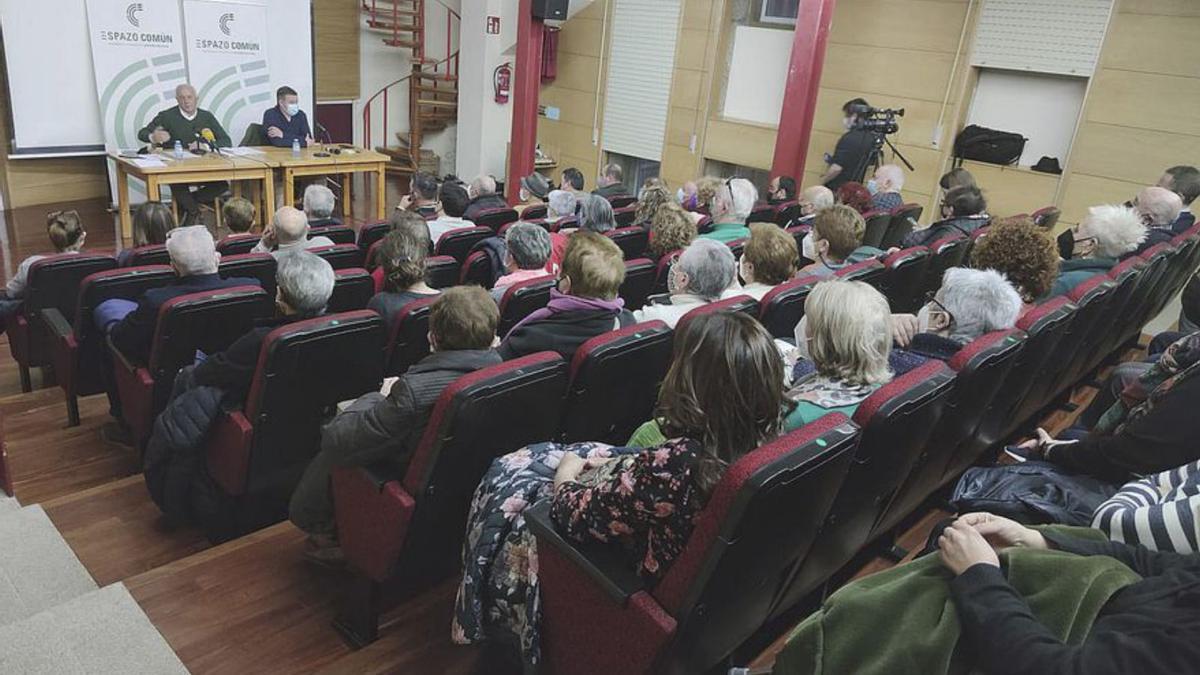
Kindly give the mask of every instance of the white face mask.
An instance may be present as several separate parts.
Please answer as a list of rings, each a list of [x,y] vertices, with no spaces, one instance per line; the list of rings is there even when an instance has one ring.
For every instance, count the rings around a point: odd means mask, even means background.
[[[807,260],[815,262],[819,260],[815,247],[813,234],[810,232],[805,235],[802,241],[802,256]]]
[[[930,332],[930,307],[926,305],[921,307],[917,314],[918,326],[919,332],[924,333]]]
[[[800,357],[811,361],[809,350],[807,330],[807,317],[802,317],[795,329],[794,333],[794,337],[796,344],[796,349]]]
[[[668,293],[672,295],[676,294],[680,291],[680,286],[677,277],[678,273],[676,269],[672,268],[668,274],[667,283]]]
[[[676,193],[676,200],[679,204],[683,204],[685,200],[686,195],[683,189],[679,188]]]
[[[878,182],[874,179],[869,179],[866,186],[871,195],[877,194],[879,190]]]
[[[287,112],[289,116],[293,116],[297,115],[300,111],[300,107],[298,103],[291,103],[286,106]]]
[[[843,125],[846,130],[849,130],[853,128],[853,117],[843,117]]]

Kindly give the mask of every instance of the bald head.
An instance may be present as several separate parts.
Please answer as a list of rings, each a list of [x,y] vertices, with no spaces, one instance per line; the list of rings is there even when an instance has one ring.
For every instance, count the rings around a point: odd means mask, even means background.
[[[180,110],[189,115],[193,114],[196,110],[198,105],[196,90],[189,84],[186,83],[178,85],[175,89],[175,97]]]
[[[493,177],[486,175],[482,175],[475,178],[470,185],[470,194],[473,199],[481,196],[496,194],[496,182]]]
[[[307,237],[309,227],[305,213],[291,206],[285,206],[277,210],[272,219],[272,226],[276,234],[277,243],[281,246],[294,243]]]
[[[874,173],[874,177],[877,181],[879,192],[900,192],[904,183],[904,172],[898,165],[892,164],[887,164],[878,167]]]
[[[818,185],[807,188],[802,192],[799,200],[799,204],[804,215],[811,215],[825,208],[832,206],[835,202],[834,194],[830,189],[822,185]]]
[[[1166,227],[1171,225],[1179,215],[1183,207],[1182,199],[1178,194],[1166,188],[1154,186],[1146,188],[1140,192],[1135,201],[1135,207],[1139,214],[1147,225],[1153,227]]]

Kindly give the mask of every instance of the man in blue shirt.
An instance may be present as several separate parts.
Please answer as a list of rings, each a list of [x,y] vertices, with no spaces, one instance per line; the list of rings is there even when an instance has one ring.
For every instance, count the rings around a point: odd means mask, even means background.
[[[282,86],[277,91],[277,106],[264,111],[262,125],[268,141],[271,145],[279,147],[291,147],[294,140],[299,140],[302,147],[306,147],[313,142],[309,123],[305,114],[299,107],[299,100],[297,92],[289,86]]]

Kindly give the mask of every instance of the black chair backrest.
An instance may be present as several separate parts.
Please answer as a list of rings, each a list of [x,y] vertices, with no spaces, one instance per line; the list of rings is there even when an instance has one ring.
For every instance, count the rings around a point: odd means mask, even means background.
[[[882,291],[886,270],[885,266],[878,259],[870,259],[838,269],[835,273],[836,278],[847,280],[861,281],[877,289]]]
[[[546,218],[548,211],[546,204],[534,204],[523,209],[520,213],[520,220],[525,221],[536,220]]]
[[[1038,373],[1038,380],[1026,398],[1031,400],[1040,398],[1047,404],[1063,389],[1074,384],[1082,373],[1075,373],[1086,358],[1094,336],[1105,334],[1112,308],[1112,301],[1117,290],[1117,284],[1103,275],[1097,275],[1073,289],[1068,295],[1077,308],[1072,320],[1046,368]]]
[[[459,261],[450,256],[433,256],[426,259],[426,282],[429,286],[439,289],[448,288],[458,283],[459,279]]]
[[[566,414],[561,425],[562,439],[566,442],[595,440],[622,446],[639,425],[652,418],[659,387],[671,362],[673,333],[667,325],[659,320],[631,326],[592,338],[579,347],[572,360]]]
[[[625,260],[633,260],[644,256],[649,242],[649,232],[638,226],[629,226],[609,231],[605,234],[621,248]]]
[[[419,555],[401,555],[400,572],[406,579],[444,578],[459,567],[464,528],[473,492],[494,459],[529,444],[553,438],[562,415],[567,382],[567,365],[557,353],[541,352],[483,369],[458,379],[443,391],[432,411],[428,423],[403,479],[403,487],[417,502],[406,536],[406,545],[414,547]]]
[[[739,295],[702,305],[691,310],[685,314],[677,321],[676,330],[681,332],[685,330],[688,323],[706,314],[720,312],[741,312],[753,316],[757,316],[759,312],[759,302],[749,295]]]
[[[370,223],[361,225],[358,232],[357,243],[360,249],[364,251],[369,250],[374,243],[383,239],[383,238],[390,229],[390,224],[386,221]]]
[[[853,418],[862,429],[862,436],[852,465],[811,553],[797,571],[778,608],[791,607],[848,562],[869,541],[876,525],[883,515],[935,427],[954,384],[953,373],[940,360],[926,364],[883,386],[860,404]]]
[[[666,253],[660,257],[656,264],[655,280],[651,295],[665,293],[668,291],[668,277],[671,267],[682,253],[682,249]]]
[[[696,222],[698,234],[706,234],[710,232],[714,229],[714,223],[712,217],[708,215],[705,215]]]
[[[170,256],[165,244],[158,244],[156,245],[147,245],[135,248],[130,251],[130,255],[126,262],[126,266],[166,265],[170,265]]]
[[[494,231],[486,227],[476,226],[476,227],[456,229],[443,234],[436,244],[435,251],[436,255],[444,255],[454,257],[461,265],[479,242],[495,235]]]
[[[754,206],[745,223],[766,222],[775,223],[775,218],[776,210],[773,205],[765,204],[758,204]]]
[[[862,245],[880,248],[892,220],[891,212],[884,210],[871,210],[864,214],[865,228]]]
[[[794,225],[787,228],[787,232],[794,238],[798,251],[803,251],[803,239],[811,230],[811,225],[807,224],[801,224],[799,225]]]
[[[329,225],[310,228],[308,235],[309,239],[319,236],[323,236],[329,239],[335,244],[356,244],[356,234],[352,228],[342,225]]]
[[[928,269],[932,256],[926,247],[914,247],[899,251],[887,257],[884,262],[885,268],[882,291],[889,301],[889,305],[894,313],[914,313],[919,309]]]
[[[551,232],[556,232],[562,229],[567,229],[567,230],[579,227],[577,216],[565,216],[548,225]]]
[[[800,217],[800,208],[798,202],[794,200],[775,205],[775,213],[774,222],[781,227],[787,228],[792,226],[795,220]]]
[[[747,238],[740,238],[725,243],[734,255],[735,259],[740,260],[745,248],[747,242]]]
[[[967,250],[971,243],[970,239],[960,236],[952,236],[932,243],[928,247],[932,255],[921,296],[930,291],[935,291],[940,288],[945,271],[953,267],[962,266]]]
[[[35,261],[29,269],[22,313],[38,326],[37,316],[42,309],[55,308],[67,319],[74,317],[82,281],[90,275],[116,268],[116,260],[110,256],[86,253],[54,255]],[[31,337],[31,342],[37,341],[35,332]]]
[[[459,284],[475,284],[491,290],[496,281],[490,256],[485,251],[477,250],[469,254],[461,269]]]
[[[636,216],[636,204],[624,207],[614,209],[614,221],[618,229],[633,226]]]
[[[308,251],[326,260],[335,270],[360,267],[364,266],[364,255],[358,247],[352,244],[334,244],[336,245],[310,248]]]
[[[773,441],[737,460],[719,483],[699,517],[689,541],[661,583],[651,592],[678,621],[673,654],[682,666],[680,672],[707,672],[758,630],[782,600],[780,594],[799,562],[808,556],[853,461],[858,438],[857,427],[842,415],[832,414]]]
[[[285,325],[274,330],[265,338],[245,407],[246,416],[254,426],[253,446],[247,473],[246,492],[282,495],[284,505],[293,485],[319,447],[321,424],[338,403],[378,389],[382,381],[383,364],[381,356],[385,332],[382,319],[371,310],[326,315]]]
[[[915,228],[923,212],[923,207],[918,204],[905,204],[893,210],[888,229],[881,242],[879,248],[887,249],[900,246],[905,236]]]
[[[274,298],[276,290],[276,282],[275,277],[277,264],[273,256],[266,253],[246,254],[223,257],[220,262],[218,271],[221,278],[229,278],[240,277],[257,279],[264,290]]]
[[[330,313],[336,313],[364,309],[374,293],[374,282],[369,272],[362,268],[348,268],[335,271],[335,285],[327,306]]]
[[[409,302],[395,316],[391,325],[385,350],[385,375],[390,376],[401,375],[431,352],[428,340],[430,310],[437,296],[433,296]]]
[[[792,338],[797,324],[803,316],[806,300],[819,279],[810,276],[788,281],[775,287],[764,296],[760,304],[759,322],[776,338]]]
[[[215,244],[217,252],[224,256],[238,255],[250,253],[256,245],[257,246],[261,239],[258,235],[228,235]]]
[[[150,266],[117,268],[91,274],[80,282],[78,298],[74,315],[65,317],[72,320],[72,326],[79,348],[78,362],[82,372],[92,375],[92,365],[99,366],[103,357],[104,336],[95,324],[93,312],[98,305],[110,299],[119,298],[136,301],[145,290],[169,285],[177,278],[174,271],[170,266]],[[82,390],[91,391],[90,383],[77,387]]]
[[[615,210],[631,206],[637,204],[637,197],[630,195],[615,195],[607,198],[610,203],[611,207]]]
[[[510,330],[525,317],[546,305],[550,298],[550,290],[556,285],[556,280],[553,274],[512,284],[507,288],[499,304],[500,316],[498,332],[501,338],[505,337]]]
[[[619,289],[619,295],[624,301],[624,308],[633,311],[643,307],[652,291],[655,283],[656,265],[653,261],[647,258],[640,258],[625,261],[626,271],[625,278]]]
[[[491,230],[493,234],[498,233],[503,225],[519,220],[518,212],[513,209],[505,207],[500,208],[487,209],[480,212],[472,221],[478,227],[485,227]]]

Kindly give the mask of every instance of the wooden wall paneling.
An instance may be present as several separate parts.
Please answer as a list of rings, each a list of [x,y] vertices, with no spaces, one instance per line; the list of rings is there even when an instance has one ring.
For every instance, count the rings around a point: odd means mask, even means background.
[[[931,52],[838,44],[832,42],[828,45],[822,82],[822,87],[837,87],[857,89],[868,101],[873,97],[907,97],[941,103],[954,60],[954,53]]]
[[[1095,78],[1087,112],[1087,121],[1158,130],[1177,134],[1196,135],[1200,132],[1200,87],[1197,79],[1170,75],[1109,69],[1101,69]]]
[[[1077,223],[1086,215],[1088,207],[1103,204],[1121,203],[1134,197],[1148,183],[1124,181],[1089,175],[1077,170],[1065,178],[1066,184],[1060,206],[1062,213],[1060,221],[1073,224]]]
[[[1132,14],[1144,14],[1187,17],[1200,17],[1200,4],[1193,0],[1118,0],[1118,12]]]
[[[349,100],[361,98],[360,68],[360,42],[359,37],[361,10],[360,2],[347,0],[313,0],[313,15],[315,78],[314,87],[317,100]]]
[[[1100,62],[1100,68],[1123,69],[1196,78],[1200,76],[1200,60],[1180,45],[1191,45],[1200,29],[1200,16],[1193,18],[1158,15],[1123,14],[1115,16],[1114,29],[1109,31]]]
[[[967,160],[963,166],[971,172],[981,187],[988,204],[988,213],[997,218],[1004,218],[1021,213],[1031,213],[1040,208],[1054,204],[1060,176],[1053,174],[1035,172],[1029,169],[1017,167],[1006,167]]]
[[[766,170],[771,166],[777,132],[772,127],[728,120],[709,119],[704,147],[705,158]],[[814,139],[818,135],[814,131]]]
[[[948,53],[953,54],[958,46],[959,34],[968,3],[964,1],[948,3],[940,0],[893,0],[882,2],[875,0],[840,0],[837,4],[829,38],[830,43],[892,48],[909,51],[915,50]],[[889,61],[877,65],[878,70],[889,71],[893,64]]]
[[[1081,130],[1072,152],[1077,170],[1096,176],[1139,183],[1156,181],[1165,168],[1182,163],[1189,157],[1193,162],[1200,158],[1200,136],[1183,135],[1153,130],[1094,123],[1087,123]]]

